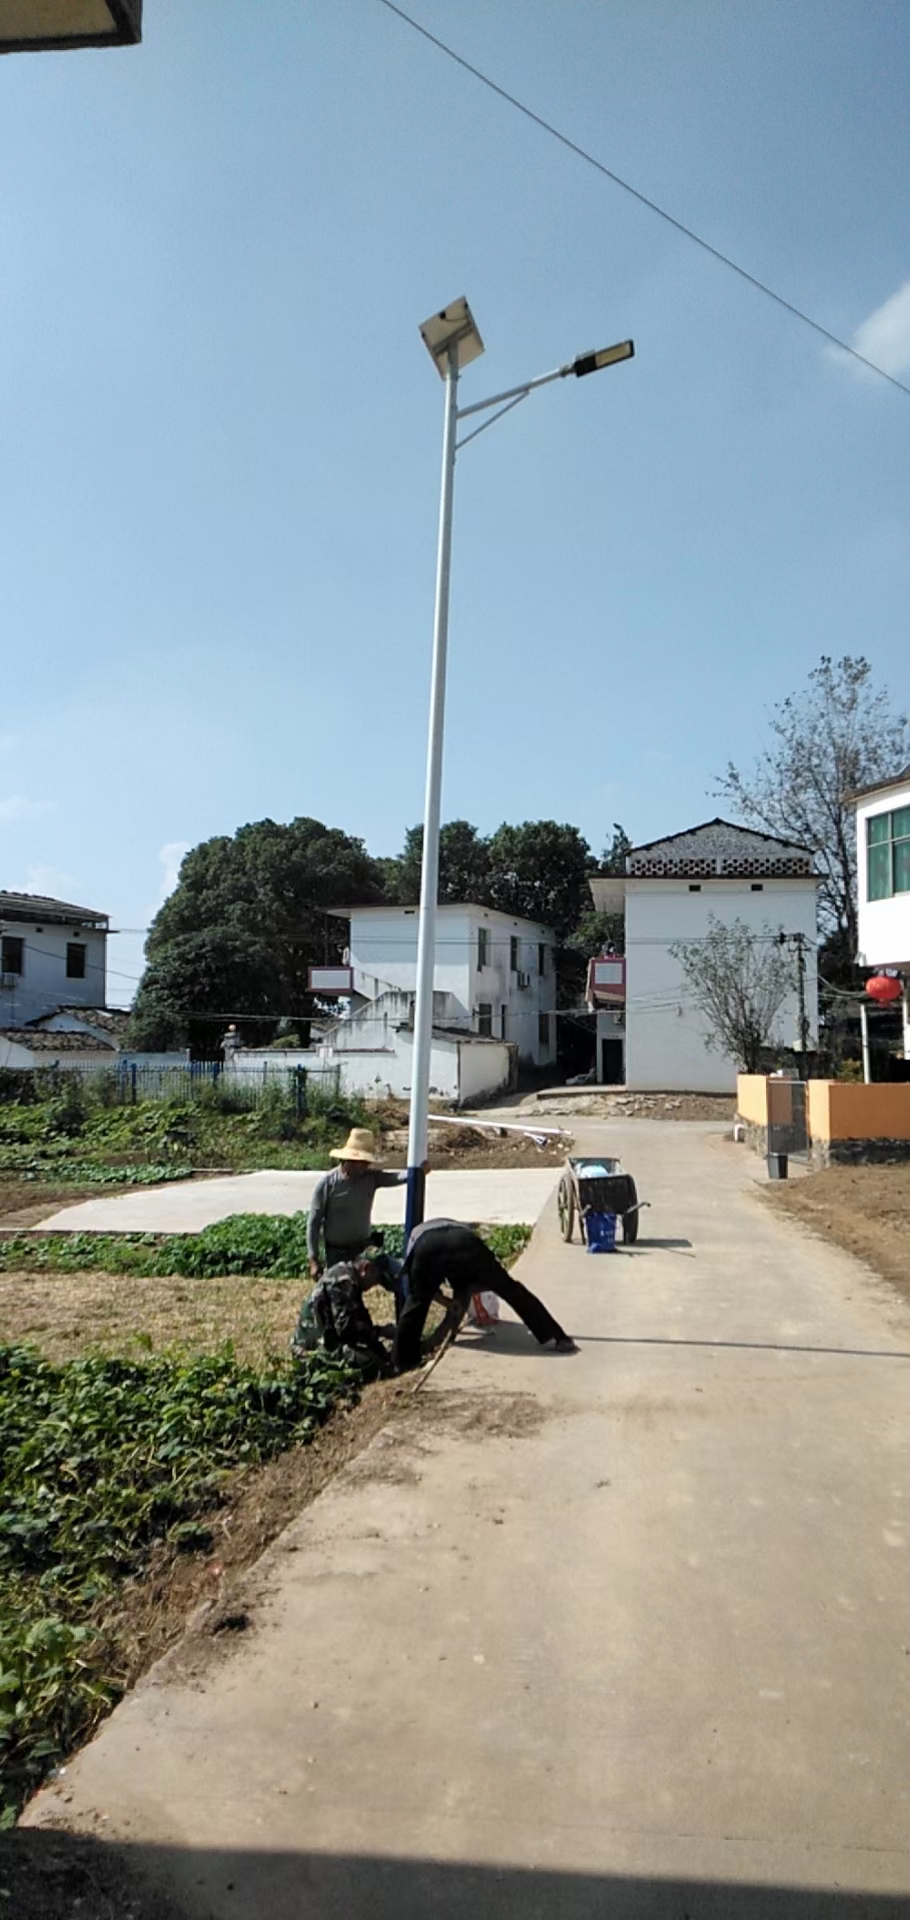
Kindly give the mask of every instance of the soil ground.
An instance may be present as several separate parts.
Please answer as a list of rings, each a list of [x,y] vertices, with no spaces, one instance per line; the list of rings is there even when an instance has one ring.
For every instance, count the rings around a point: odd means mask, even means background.
[[[197,1353],[211,1352],[230,1340],[240,1361],[262,1364],[271,1356],[286,1353],[302,1300],[312,1284],[307,1279],[270,1279],[237,1275],[200,1278],[112,1275],[97,1271],[23,1272],[0,1274],[0,1342],[33,1342],[52,1362],[63,1363],[93,1349],[138,1358],[142,1348]],[[379,1326],[392,1317],[390,1296],[378,1287],[366,1296],[372,1317]]]
[[[579,1117],[608,1120],[641,1119],[675,1121],[729,1121],[732,1128],[736,1105],[735,1095],[711,1095],[695,1093],[638,1093],[622,1088],[615,1091],[599,1091],[593,1088],[558,1088],[539,1093],[531,1102],[522,1102],[521,1118],[533,1121],[533,1113],[538,1113],[542,1124]]]
[[[790,1183],[776,1183],[761,1191],[768,1202],[795,1216],[821,1238],[860,1258],[910,1299],[910,1164],[892,1165],[829,1168]]]

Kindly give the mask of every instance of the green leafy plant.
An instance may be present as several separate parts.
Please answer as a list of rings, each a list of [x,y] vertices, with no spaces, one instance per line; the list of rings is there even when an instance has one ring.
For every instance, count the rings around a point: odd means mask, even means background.
[[[305,1277],[310,1269],[306,1237],[307,1214],[301,1212],[286,1217],[238,1213],[195,1234],[157,1237],[149,1234],[21,1233],[0,1241],[0,1272],[39,1271],[75,1272],[96,1270],[116,1274],[201,1277],[235,1274],[257,1275],[272,1279]],[[479,1229],[499,1260],[508,1267],[517,1258],[531,1235],[529,1225],[493,1225]],[[385,1250],[400,1257],[404,1232],[399,1226],[384,1229]]]
[[[90,1728],[120,1692],[117,1652],[103,1629],[104,1615],[118,1580],[139,1573],[152,1546],[165,1540],[184,1551],[210,1543],[203,1515],[218,1504],[226,1473],[239,1464],[254,1465],[311,1438],[337,1400],[356,1396],[356,1379],[340,1360],[317,1352],[301,1362],[275,1360],[265,1371],[239,1364],[229,1348],[188,1359],[166,1354],[136,1361],[93,1355],[56,1367],[27,1346],[0,1346],[0,1451],[3,1495],[0,1524],[0,1807],[8,1825],[22,1799]]]

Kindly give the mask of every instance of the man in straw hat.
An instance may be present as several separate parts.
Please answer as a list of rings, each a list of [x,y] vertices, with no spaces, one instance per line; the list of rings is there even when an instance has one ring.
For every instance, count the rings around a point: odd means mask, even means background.
[[[369,1129],[354,1127],[344,1145],[331,1151],[331,1157],[340,1164],[321,1178],[314,1192],[308,1216],[307,1245],[311,1275],[315,1277],[322,1268],[358,1258],[370,1241],[372,1205],[376,1189],[407,1183],[407,1170],[383,1170],[378,1162],[375,1136]],[[320,1258],[320,1241],[324,1243],[324,1263]]]

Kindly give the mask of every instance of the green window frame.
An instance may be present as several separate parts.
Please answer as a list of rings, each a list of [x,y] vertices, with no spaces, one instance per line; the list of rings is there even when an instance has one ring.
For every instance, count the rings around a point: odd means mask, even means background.
[[[868,817],[866,824],[867,854],[867,900],[874,901],[886,899],[900,893],[910,892],[910,805]]]

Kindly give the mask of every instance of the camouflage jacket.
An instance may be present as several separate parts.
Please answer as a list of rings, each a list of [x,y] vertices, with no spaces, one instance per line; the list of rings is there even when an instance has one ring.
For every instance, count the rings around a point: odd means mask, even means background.
[[[375,1327],[364,1303],[358,1277],[351,1264],[344,1262],[327,1269],[303,1304],[291,1343],[294,1353],[303,1353],[322,1347],[365,1369],[391,1372],[390,1355]]]

